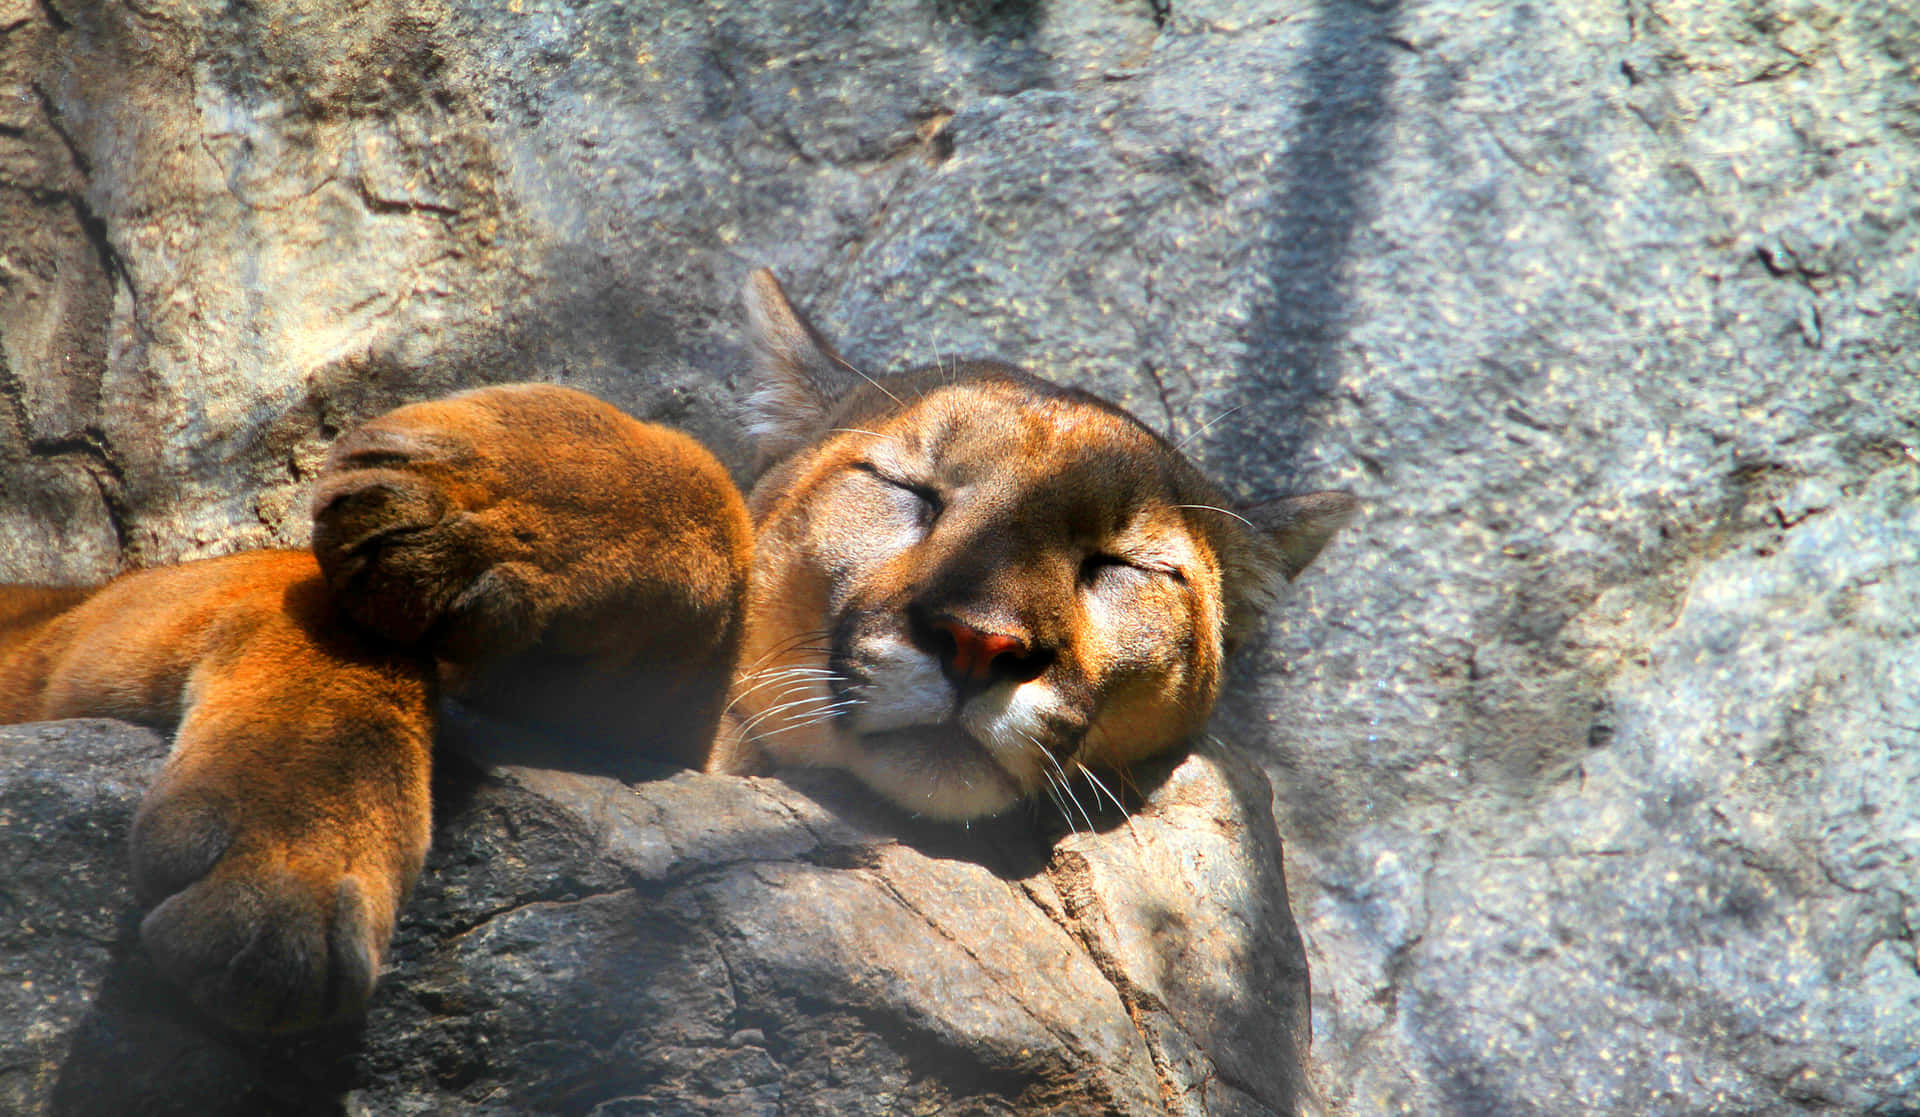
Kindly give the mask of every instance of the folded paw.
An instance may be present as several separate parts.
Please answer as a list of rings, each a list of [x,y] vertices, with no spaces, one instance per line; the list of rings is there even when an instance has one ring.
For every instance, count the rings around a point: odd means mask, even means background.
[[[529,650],[545,661],[568,660],[583,672],[639,669],[648,671],[719,659],[727,670],[752,543],[745,507],[725,470],[711,454],[680,432],[639,422],[585,393],[550,385],[505,385],[399,408],[345,435],[332,450],[313,500],[314,550],[335,599],[358,624],[390,640],[426,648],[461,668],[498,664]]]
[[[359,625],[405,645],[426,642],[439,657],[458,663],[500,658],[554,635],[551,624],[560,613],[594,613],[600,595],[621,583],[622,518],[635,480],[630,458],[645,451],[633,439],[635,424],[610,406],[578,392],[541,384],[488,388],[397,409],[344,436],[331,451],[313,501],[315,555],[336,598]]]
[[[500,554],[498,544],[473,512],[492,503],[491,494],[479,489],[471,451],[440,431],[410,429],[405,409],[344,437],[333,449],[313,501],[315,555],[335,598],[360,625],[385,638],[410,645],[444,633],[450,615]]]
[[[745,506],[722,464],[687,435],[633,419],[590,395],[553,385],[499,385],[400,408],[344,436],[333,448],[314,498],[314,550],[334,601],[363,629],[435,656],[444,686],[475,708],[619,755],[638,752],[696,766],[704,763],[737,651],[752,537]]]

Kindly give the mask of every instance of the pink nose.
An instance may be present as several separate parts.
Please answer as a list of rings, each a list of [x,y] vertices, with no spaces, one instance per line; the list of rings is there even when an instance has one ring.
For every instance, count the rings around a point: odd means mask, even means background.
[[[1000,655],[1010,655],[1017,660],[1025,655],[1027,648],[1025,642],[1015,637],[983,632],[957,620],[944,619],[934,622],[933,627],[951,638],[954,646],[947,662],[948,673],[958,678],[984,682],[992,678],[992,665]]]

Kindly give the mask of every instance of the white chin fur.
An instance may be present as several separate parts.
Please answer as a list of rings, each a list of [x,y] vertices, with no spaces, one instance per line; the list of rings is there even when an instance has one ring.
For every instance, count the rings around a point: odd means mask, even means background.
[[[1037,681],[1030,681],[1019,685],[1001,684],[979,695],[961,709],[961,724],[1029,794],[1044,784],[1047,754],[1039,742],[1047,731],[1047,714],[1054,705],[1053,692]]]
[[[968,700],[960,710],[960,725],[973,740],[965,747],[950,738],[918,747],[896,739],[881,747],[859,743],[860,735],[899,732],[942,725],[951,715],[955,693],[935,658],[897,638],[882,636],[865,641],[857,650],[868,684],[848,722],[852,733],[841,738],[840,762],[876,791],[902,807],[932,817],[955,820],[996,814],[1011,807],[1046,784],[1047,755],[1039,744],[1055,702],[1053,692],[1037,681],[1000,684]]]
[[[998,814],[1025,799],[1025,790],[1016,785],[1011,776],[981,753],[954,755],[950,749],[930,750],[894,747],[882,750],[860,749],[858,757],[848,767],[868,786],[897,805],[918,814],[939,819],[956,821]]]

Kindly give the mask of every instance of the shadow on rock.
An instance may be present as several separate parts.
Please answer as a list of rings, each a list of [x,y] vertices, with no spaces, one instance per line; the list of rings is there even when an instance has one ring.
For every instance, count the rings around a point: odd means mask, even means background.
[[[238,1036],[195,1014],[179,991],[156,973],[138,944],[136,920],[129,918],[126,933],[113,949],[114,960],[63,1061],[48,1111],[55,1117],[172,1117],[317,1117],[342,1113],[339,1101],[353,1079],[353,1054],[360,1042],[357,1025],[291,1041]]]
[[[1393,35],[1401,11],[1398,0],[1368,6],[1324,0],[1318,7],[1301,69],[1306,96],[1270,190],[1272,211],[1261,238],[1264,300],[1249,325],[1248,361],[1235,379],[1243,409],[1239,423],[1267,433],[1267,461],[1283,471],[1294,469],[1312,428],[1313,408],[1338,382],[1338,351],[1347,333],[1352,312],[1347,269],[1357,231],[1372,214],[1372,175],[1387,155]]]

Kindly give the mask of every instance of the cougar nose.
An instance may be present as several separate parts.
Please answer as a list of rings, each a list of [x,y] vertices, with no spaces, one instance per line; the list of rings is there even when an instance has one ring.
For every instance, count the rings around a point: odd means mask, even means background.
[[[1021,681],[1035,677],[1045,665],[1022,637],[984,631],[956,618],[943,616],[929,620],[926,626],[930,638],[927,650],[938,656],[945,673],[954,684],[964,689],[978,688],[1005,679]]]

